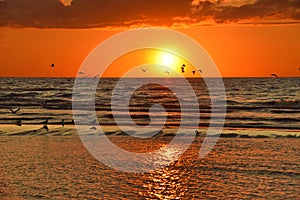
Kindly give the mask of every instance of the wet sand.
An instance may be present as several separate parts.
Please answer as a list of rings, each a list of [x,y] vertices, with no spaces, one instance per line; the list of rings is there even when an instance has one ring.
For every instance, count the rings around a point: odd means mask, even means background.
[[[203,159],[198,159],[198,154],[203,138],[197,137],[189,150],[178,160],[161,170],[143,174],[125,173],[114,170],[102,164],[97,160],[85,149],[78,136],[74,133],[69,136],[30,135],[0,136],[0,153],[1,159],[0,172],[0,199],[156,199],[239,199],[243,198],[272,199],[299,199],[300,193],[300,150],[299,139],[295,138],[220,138],[213,150]],[[131,151],[137,151],[142,150],[146,151],[153,150],[166,143],[167,137],[158,137],[154,140],[146,140],[142,145],[137,143],[130,136],[110,136],[115,143]]]

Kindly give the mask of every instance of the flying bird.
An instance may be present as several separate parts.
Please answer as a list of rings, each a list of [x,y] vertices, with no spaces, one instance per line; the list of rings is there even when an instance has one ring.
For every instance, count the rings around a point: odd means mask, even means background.
[[[85,76],[84,75],[83,79],[91,77],[90,76],[90,74],[89,74]]]
[[[194,76],[195,72],[195,71],[193,70],[192,72]]]
[[[170,74],[170,72],[168,71],[164,71],[164,73]]]
[[[185,71],[185,64],[183,64],[181,68],[181,72],[184,73]]]
[[[271,76],[276,77],[274,78],[279,78],[277,74],[271,74]]]
[[[94,77],[94,81],[97,77],[98,78],[99,75],[95,75]]]
[[[53,62],[51,65],[51,68],[54,68],[55,66],[55,64]]]
[[[15,114],[22,108],[16,108],[18,109],[14,110],[10,108],[7,108],[12,112],[10,113]]]
[[[144,72],[145,72],[149,69],[147,68],[142,68],[141,70]]]
[[[201,72],[199,73],[202,73],[202,70],[201,69],[197,71]]]

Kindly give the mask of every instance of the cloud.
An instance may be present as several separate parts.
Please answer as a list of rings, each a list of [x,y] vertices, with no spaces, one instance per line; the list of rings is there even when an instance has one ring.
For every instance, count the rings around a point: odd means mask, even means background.
[[[216,2],[208,1],[200,1],[196,4],[193,5],[193,11],[194,17],[201,19],[208,17],[213,18],[215,22],[220,23],[224,23],[241,22],[245,21],[248,23],[256,23],[260,21],[274,21],[274,23],[277,23],[276,19],[280,21],[285,20],[286,22],[291,21],[291,23],[295,23],[295,21],[299,20],[300,8],[300,0],[267,0],[245,1],[239,1],[239,4],[231,4],[231,1],[224,1],[220,0]]]
[[[0,26],[26,27],[47,28],[94,28],[117,27],[144,26],[148,25],[161,26],[181,26],[198,25],[210,23],[256,23],[260,22],[265,23],[296,23],[300,22],[300,0],[202,0],[170,0],[152,1],[130,0],[37,0],[2,0],[0,3]]]

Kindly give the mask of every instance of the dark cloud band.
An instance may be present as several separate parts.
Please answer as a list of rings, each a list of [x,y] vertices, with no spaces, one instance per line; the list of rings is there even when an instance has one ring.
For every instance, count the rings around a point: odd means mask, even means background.
[[[273,20],[268,23],[283,23],[282,20],[286,23],[296,23],[300,22],[300,0],[259,0],[254,3],[244,4],[240,6],[234,6],[227,3],[223,5],[222,0],[218,1],[198,1],[197,3],[186,0],[163,0],[159,1],[123,0],[73,0],[71,6],[66,6],[57,0],[0,0],[0,26],[26,27],[47,28],[93,28],[116,27],[141,26],[145,24],[159,26],[172,26],[179,23],[192,24],[198,24],[209,19],[216,23],[239,23],[245,21],[245,23],[257,23],[258,20],[266,23],[266,20]]]

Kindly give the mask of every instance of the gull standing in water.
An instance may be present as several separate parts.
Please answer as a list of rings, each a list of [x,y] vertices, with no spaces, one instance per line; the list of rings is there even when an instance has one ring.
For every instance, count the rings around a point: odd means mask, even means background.
[[[47,105],[48,101],[46,100],[40,104],[45,108],[47,107]]]
[[[21,126],[22,124],[21,125],[21,120],[17,120],[16,125]]]
[[[48,123],[48,119],[47,119],[41,123],[47,125]]]
[[[47,130],[48,132],[49,130],[49,129],[46,123],[42,128]]]

